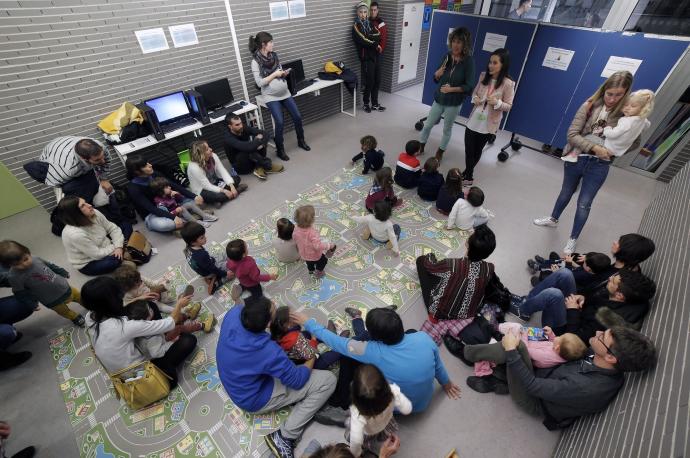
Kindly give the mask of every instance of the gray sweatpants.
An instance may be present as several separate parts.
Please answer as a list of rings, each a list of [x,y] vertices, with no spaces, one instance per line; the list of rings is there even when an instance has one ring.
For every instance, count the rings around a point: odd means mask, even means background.
[[[269,412],[287,406],[292,405],[291,413],[280,428],[282,436],[288,439],[298,439],[301,435],[304,428],[314,415],[327,401],[336,388],[337,379],[330,371],[320,370],[312,370],[310,377],[306,384],[299,390],[286,387],[278,379],[274,379],[274,386],[271,398],[267,403],[258,413]]]

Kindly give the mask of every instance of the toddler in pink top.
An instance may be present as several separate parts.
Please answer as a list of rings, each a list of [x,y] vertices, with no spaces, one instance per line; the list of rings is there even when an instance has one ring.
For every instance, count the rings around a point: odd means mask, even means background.
[[[313,226],[315,218],[315,211],[314,207],[310,205],[297,207],[294,217],[297,226],[293,232],[293,238],[296,243],[300,257],[305,261],[310,274],[314,274],[316,278],[320,278],[324,276],[324,269],[330,257],[332,256],[336,249],[336,245],[321,241],[318,231]]]
[[[504,335],[510,333],[520,335],[527,348],[529,354],[535,368],[548,368],[556,366],[566,362],[581,359],[585,354],[587,347],[583,341],[576,335],[572,333],[565,333],[560,336],[556,336],[550,327],[544,326],[544,335],[549,340],[529,340],[527,331],[520,323],[507,323],[500,323],[498,327],[500,332]],[[475,363],[475,375],[480,376],[491,375],[494,364],[487,361],[480,361]]]

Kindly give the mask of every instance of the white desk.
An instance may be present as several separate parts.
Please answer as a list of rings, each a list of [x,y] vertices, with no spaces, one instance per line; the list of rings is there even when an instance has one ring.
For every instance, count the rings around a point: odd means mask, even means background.
[[[201,136],[201,130],[203,127],[215,124],[224,121],[225,115],[214,118],[210,118],[209,124],[202,124],[199,120],[192,124],[165,134],[165,138],[161,140],[156,140],[152,134],[145,137],[140,138],[133,141],[113,146],[117,154],[124,165],[127,155],[148,147],[156,145],[181,136],[191,132],[196,137]],[[248,103],[240,109],[233,113],[240,115],[253,112],[256,121],[261,129],[262,123],[258,105]]]
[[[341,113],[345,114],[352,117],[356,117],[356,104],[357,100],[356,93],[353,99],[353,105],[352,112],[345,111],[344,106],[344,92],[343,94],[344,82],[342,79],[330,80],[324,80],[316,79],[315,82],[296,93],[293,97],[298,97],[307,94],[313,93],[315,96],[319,96],[321,90],[331,86],[340,85],[340,95]],[[262,95],[258,95],[255,100],[257,106],[267,108],[267,106]],[[275,124],[271,115],[274,133],[275,131]]]

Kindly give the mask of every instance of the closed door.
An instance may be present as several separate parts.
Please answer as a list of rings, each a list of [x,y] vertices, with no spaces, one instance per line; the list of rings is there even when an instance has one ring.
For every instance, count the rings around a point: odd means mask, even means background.
[[[400,58],[398,79],[398,83],[400,83],[414,79],[417,75],[420,47],[423,17],[424,2],[418,3],[409,3],[404,5],[404,10]]]

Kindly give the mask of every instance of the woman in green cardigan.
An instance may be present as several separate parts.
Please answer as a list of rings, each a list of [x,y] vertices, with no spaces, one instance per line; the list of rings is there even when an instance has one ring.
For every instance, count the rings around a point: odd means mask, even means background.
[[[432,128],[443,115],[444,121],[443,134],[439,148],[436,153],[436,157],[440,162],[451,138],[453,125],[465,96],[472,93],[475,80],[475,65],[471,55],[472,42],[469,30],[463,26],[453,30],[449,37],[449,45],[450,51],[443,58],[438,69],[434,74],[434,81],[438,83],[434,96],[434,101],[423,127],[420,137],[423,152]]]

